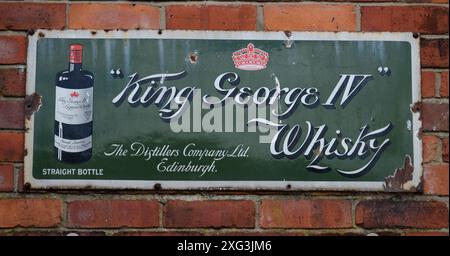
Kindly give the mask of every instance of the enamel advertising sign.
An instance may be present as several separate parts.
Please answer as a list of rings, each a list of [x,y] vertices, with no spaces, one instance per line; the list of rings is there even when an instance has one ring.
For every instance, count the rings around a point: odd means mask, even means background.
[[[415,191],[420,188],[421,162],[420,119],[414,105],[420,100],[418,42],[410,33],[224,32],[162,31],[41,31],[29,36],[28,62],[25,181],[31,189],[59,188],[94,189],[273,190],[353,190],[376,191]]]

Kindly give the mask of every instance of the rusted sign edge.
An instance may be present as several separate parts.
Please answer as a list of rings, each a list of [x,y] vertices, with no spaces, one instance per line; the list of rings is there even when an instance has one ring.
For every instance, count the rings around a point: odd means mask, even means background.
[[[281,40],[287,41],[304,40],[355,40],[388,41],[408,41],[411,46],[412,101],[411,108],[421,101],[420,88],[420,68],[419,37],[413,37],[413,33],[395,32],[301,32],[266,32],[244,31],[235,32],[225,31],[200,31],[172,30],[168,31],[154,30],[66,30],[62,31],[44,30],[38,30],[33,33],[29,33],[28,39],[27,64],[27,77],[26,90],[28,102],[26,106],[30,105],[30,110],[26,111],[25,128],[25,150],[24,169],[25,173],[24,178],[28,188],[35,189],[46,189],[50,188],[71,189],[95,188],[100,189],[144,189],[157,190],[164,189],[171,190],[175,189],[192,190],[270,190],[349,191],[360,190],[364,191],[407,192],[413,192],[420,189],[423,170],[421,163],[422,159],[421,125],[420,114],[416,111],[412,111],[413,120],[412,121],[414,154],[411,161],[411,156],[406,156],[404,166],[395,170],[393,175],[386,177],[385,182],[319,182],[315,181],[301,182],[277,181],[141,181],[107,180],[37,180],[32,177],[34,111],[38,111],[42,103],[41,98],[35,92],[36,51],[37,41],[40,37],[55,38],[84,38],[88,39],[97,38],[164,38],[181,39],[185,38],[202,39],[224,39]],[[412,170],[412,175],[407,174]]]

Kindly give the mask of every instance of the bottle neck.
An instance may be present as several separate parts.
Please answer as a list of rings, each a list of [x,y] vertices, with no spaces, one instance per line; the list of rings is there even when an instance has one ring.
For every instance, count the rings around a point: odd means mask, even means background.
[[[69,70],[70,72],[74,71],[78,71],[82,69],[82,63],[77,63],[69,62]]]

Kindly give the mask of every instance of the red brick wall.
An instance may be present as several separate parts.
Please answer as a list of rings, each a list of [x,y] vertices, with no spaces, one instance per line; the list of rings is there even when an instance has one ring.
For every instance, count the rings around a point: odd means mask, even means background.
[[[62,235],[73,233],[84,235],[134,235],[177,234],[196,235],[241,234],[298,235],[337,234],[438,235],[448,235],[449,180],[448,157],[448,99],[449,95],[448,82],[449,55],[448,50],[448,0],[339,0],[275,3],[267,1],[225,2],[220,1],[208,4],[201,2],[160,3],[124,2],[91,3],[71,1],[52,1],[40,2],[26,1],[0,1],[0,235],[34,235],[39,234]],[[414,194],[334,192],[271,193],[257,192],[182,192],[65,191],[29,192],[23,186],[24,119],[27,31],[40,28],[47,29],[162,29],[291,31],[404,31],[420,33],[421,38],[423,149],[424,169],[423,192]]]

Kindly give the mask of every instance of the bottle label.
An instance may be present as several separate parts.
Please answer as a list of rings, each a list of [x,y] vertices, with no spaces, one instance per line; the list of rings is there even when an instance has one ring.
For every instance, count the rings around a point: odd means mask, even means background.
[[[85,138],[76,140],[65,139],[55,135],[55,140],[54,138],[55,146],[55,147],[62,150],[63,151],[73,153],[77,153],[85,151],[92,148],[92,136],[89,136]]]
[[[89,88],[81,89],[72,89],[62,88],[56,85],[56,95],[55,116],[55,120],[62,123],[76,125],[80,124],[84,124],[92,121],[92,115],[93,107],[92,103],[93,97],[93,87]]]

